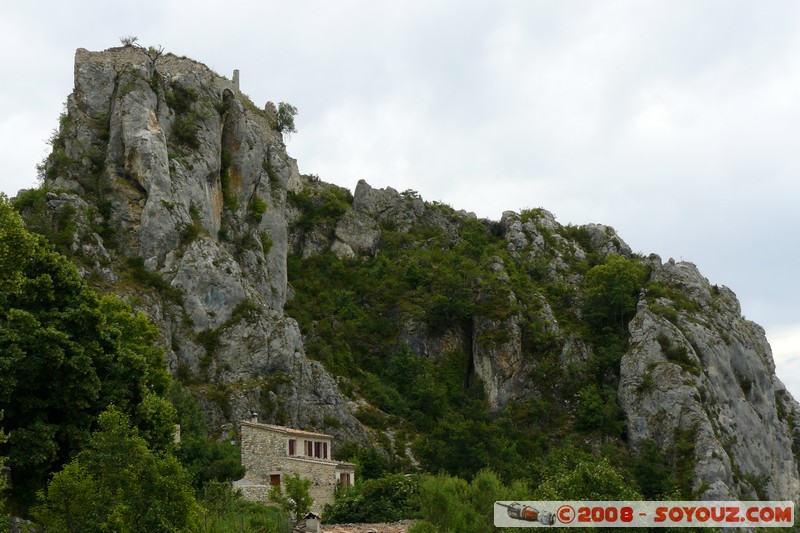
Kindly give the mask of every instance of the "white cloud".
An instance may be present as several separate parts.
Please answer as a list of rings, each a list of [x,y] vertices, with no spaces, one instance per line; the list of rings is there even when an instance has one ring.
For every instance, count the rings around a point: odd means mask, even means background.
[[[767,331],[776,366],[776,373],[796,399],[800,400],[800,324],[777,327]]]
[[[773,356],[776,362],[786,362],[800,358],[800,324],[787,326],[776,327],[768,331],[768,336],[773,353]]]

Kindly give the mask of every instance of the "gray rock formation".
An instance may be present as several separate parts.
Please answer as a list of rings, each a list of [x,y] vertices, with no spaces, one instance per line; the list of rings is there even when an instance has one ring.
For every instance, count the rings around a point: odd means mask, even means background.
[[[130,297],[157,322],[171,370],[193,386],[220,428],[257,410],[262,420],[333,433],[339,440],[367,441],[367,431],[352,415],[365,399],[350,400],[320,364],[307,358],[298,324],[282,312],[293,291],[288,283],[287,258],[290,252],[304,258],[333,251],[340,258],[370,260],[389,237],[402,241],[416,231],[447,249],[468,241],[463,231],[477,228],[502,244],[490,253],[478,249],[481,273],[465,281],[478,300],[472,314],[430,332],[420,316],[398,308],[391,318],[397,328],[397,339],[417,354],[435,358],[452,351],[466,355],[468,381],[482,381],[490,411],[543,394],[541,368],[553,377],[559,369],[586,366],[595,353],[581,326],[581,288],[586,272],[609,256],[632,257],[631,249],[608,225],[562,226],[549,211],[505,212],[497,223],[421,199],[416,192],[376,189],[361,180],[353,193],[299,173],[275,127],[275,106],[259,109],[231,82],[197,62],[167,54],[157,58],[134,46],[98,52],[76,51],[75,86],[46,168],[47,208],[56,215],[74,213],[75,235],[68,247],[88,278]],[[690,263],[663,262],[653,256],[640,260],[650,268],[649,290],[641,293],[635,315],[628,325],[629,346],[621,361],[617,399],[627,419],[627,440],[635,450],[651,439],[663,450],[691,450],[693,490],[705,499],[740,498],[799,499],[800,407],[777,378],[763,329],[743,318],[735,296],[728,288],[712,286]],[[574,407],[575,392],[562,396],[565,411]],[[515,275],[530,282],[514,286]]]
[[[197,62],[167,54],[155,59],[140,48],[132,46],[94,52],[78,49],[75,59],[75,89],[69,98],[58,144],[46,170],[48,188],[64,192],[47,200],[53,204],[68,202],[75,206],[79,229],[74,246],[86,249],[83,260],[93,272],[100,270],[124,294],[128,276],[126,258],[138,258],[154,280],[164,280],[138,300],[160,328],[171,369],[186,379],[208,381],[215,389],[207,404],[220,421],[234,419],[252,410],[260,411],[262,420],[277,421],[308,429],[329,430],[341,439],[365,440],[367,435],[331,376],[318,364],[305,358],[298,325],[282,313],[287,294],[286,258],[288,245],[285,205],[288,183],[300,181],[297,169],[267,112],[259,110],[227,80]],[[337,420],[334,428],[325,428],[325,420]],[[114,231],[100,235],[103,224]]]
[[[681,435],[694,441],[694,489],[701,498],[711,500],[735,499],[740,495],[754,499],[795,499],[800,492],[800,486],[793,440],[798,437],[793,420],[797,405],[776,376],[770,348],[761,327],[743,318],[735,296],[728,288],[712,286],[691,263],[669,261],[663,266],[657,256],[651,256],[650,261],[654,268],[652,279],[664,287],[679,289],[682,301],[662,297],[641,299],[636,317],[629,324],[630,348],[621,361],[619,401],[627,416],[629,441],[636,447],[646,439],[652,439],[663,448],[674,446]]]

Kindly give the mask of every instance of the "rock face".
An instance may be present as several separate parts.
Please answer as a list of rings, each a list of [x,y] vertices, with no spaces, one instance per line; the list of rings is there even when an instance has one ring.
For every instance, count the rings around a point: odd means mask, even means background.
[[[287,266],[289,253],[304,259],[331,252],[346,263],[375,259],[389,234],[402,243],[436,241],[449,251],[466,242],[468,233],[487,235],[502,247],[475,251],[478,274],[462,275],[475,304],[470,315],[429,329],[420,313],[397,308],[389,317],[397,331],[397,345],[405,344],[414,354],[437,359],[450,351],[465,355],[467,383],[482,382],[491,413],[569,385],[549,383],[557,368],[584,367],[597,356],[585,333],[583,284],[591,268],[617,256],[647,265],[650,276],[627,325],[628,343],[619,365],[617,400],[627,423],[627,442],[635,450],[652,440],[664,452],[680,448],[691,455],[693,491],[704,499],[752,498],[797,500],[800,487],[797,456],[800,451],[800,407],[777,378],[764,330],[743,318],[736,297],[728,288],[712,286],[691,264],[638,258],[610,226],[562,226],[549,211],[505,212],[497,223],[438,204],[423,201],[416,192],[374,188],[361,180],[353,193],[299,173],[295,161],[287,155],[272,103],[259,110],[232,82],[191,60],[129,46],[100,52],[76,51],[75,85],[45,170],[46,205],[55,218],[73,217],[73,239],[67,248],[88,277],[105,288],[130,296],[160,326],[166,356],[173,373],[193,387],[220,428],[257,412],[262,421],[334,434],[338,441],[368,441],[368,430],[352,415],[366,400],[349,398],[320,363],[307,359],[299,324],[283,313],[292,293]],[[574,406],[576,392],[556,392],[566,411]]]
[[[318,363],[306,360],[297,323],[282,314],[287,295],[286,259],[288,244],[285,205],[288,183],[299,179],[296,163],[287,156],[282,138],[269,114],[258,109],[229,81],[194,61],[130,46],[95,53],[79,48],[75,58],[75,86],[45,173],[48,188],[64,192],[47,200],[51,204],[72,202],[80,229],[75,242],[88,249],[82,256],[96,259],[87,265],[95,273],[102,264],[105,280],[124,292],[131,273],[154,286],[140,301],[145,311],[159,324],[171,369],[186,380],[210,383],[205,403],[221,422],[245,418],[251,410],[259,412],[262,420],[335,433],[340,440],[365,440],[365,430],[352,415],[349,399],[340,394],[332,377]],[[336,427],[325,427],[333,419]]]
[[[663,286],[678,289],[683,301],[660,297],[649,303],[643,299],[634,318],[630,323],[631,347],[622,359],[619,400],[627,415],[629,439],[635,447],[650,438],[664,448],[675,445],[676,435],[694,440],[695,473],[694,488],[704,499],[721,500],[736,498],[740,495],[754,499],[796,498],[800,490],[795,453],[797,434],[792,427],[798,407],[775,374],[771,351],[762,327],[742,318],[738,301],[730,289],[710,285],[692,263],[670,261],[663,265],[657,256],[650,257],[654,271],[651,278]]]
[[[738,301],[730,288],[713,286],[689,263],[662,262],[656,255],[643,260],[650,270],[649,283],[665,295],[642,292],[635,315],[629,324],[629,346],[620,363],[618,402],[625,415],[629,443],[635,451],[649,438],[667,453],[688,442],[693,465],[692,490],[701,499],[796,499],[800,491],[797,452],[800,447],[800,432],[795,424],[800,408],[777,377],[764,329],[742,317]],[[539,395],[540,377],[524,357],[525,320],[538,324],[544,334],[555,337],[561,366],[586,362],[592,355],[592,347],[562,329],[546,297],[542,294],[539,306],[528,306],[499,320],[476,315],[468,334],[459,326],[434,336],[413,320],[402,319],[401,338],[414,353],[434,357],[449,350],[469,352],[473,375],[484,383],[489,410],[500,411],[506,404]],[[505,211],[497,227],[511,257],[527,262],[536,275],[560,280],[568,286],[580,285],[582,277],[574,273],[574,263],[587,260],[590,252],[601,259],[613,254],[631,258],[631,248],[608,226],[593,224],[572,230],[577,239],[564,237],[564,229],[548,211],[541,209],[522,215]],[[358,184],[351,207],[340,217],[334,229],[319,230],[312,246],[299,250],[305,256],[331,251],[342,257],[374,256],[385,227],[406,232],[416,224],[437,224],[457,240],[459,220],[445,217],[418,198],[389,189],[375,190],[362,181]],[[494,258],[489,268],[500,285],[509,278],[502,258]],[[521,307],[516,295],[510,291],[507,308]]]

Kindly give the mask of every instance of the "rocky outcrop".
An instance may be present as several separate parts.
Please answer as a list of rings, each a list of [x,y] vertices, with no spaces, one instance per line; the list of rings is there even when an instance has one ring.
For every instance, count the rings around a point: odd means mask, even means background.
[[[475,219],[475,214],[452,211],[449,207],[425,203],[416,191],[405,191],[401,193],[390,187],[383,189],[372,188],[365,180],[359,180],[348,208],[333,219],[317,220],[310,228],[300,223],[303,212],[290,204],[287,209],[287,219],[294,230],[289,232],[289,240],[293,251],[305,258],[331,250],[339,257],[373,256],[377,250],[383,230],[404,233],[419,225],[431,226],[441,228],[453,239],[457,238],[459,220],[465,218]],[[339,187],[321,182],[317,178],[306,179],[300,188],[323,197]],[[453,216],[447,216],[451,210]]]
[[[75,86],[46,170],[46,187],[63,192],[47,201],[73,203],[79,230],[74,239],[89,272],[101,271],[114,290],[126,293],[133,267],[136,280],[152,281],[151,290],[137,300],[161,328],[167,358],[173,371],[186,380],[208,382],[214,388],[207,405],[221,423],[259,410],[263,419],[310,429],[327,429],[341,440],[364,440],[367,434],[353,416],[348,399],[339,393],[334,380],[320,365],[305,358],[297,322],[282,315],[288,289],[286,263],[288,243],[285,207],[288,183],[300,181],[295,162],[286,153],[283,141],[268,113],[258,109],[230,82],[196,61],[128,46],[94,53],[80,48],[75,56]],[[325,428],[325,421],[337,420],[336,428]]]
[[[617,399],[627,421],[627,438],[634,451],[652,439],[662,451],[680,450],[691,459],[693,492],[705,499],[753,498],[797,499],[799,494],[800,408],[775,375],[770,348],[760,327],[744,319],[733,291],[712,285],[689,263],[638,258],[610,226],[562,226],[546,209],[504,213],[498,223],[422,199],[416,192],[374,188],[361,180],[353,193],[299,173],[276,127],[275,106],[258,109],[233,83],[195,61],[130,46],[100,52],[76,51],[75,84],[45,169],[46,207],[54,219],[69,222],[67,249],[94,283],[128,296],[158,324],[170,370],[193,387],[220,429],[256,410],[263,421],[332,433],[338,441],[367,441],[367,431],[352,413],[367,400],[347,397],[321,363],[307,359],[298,323],[283,313],[291,293],[286,260],[291,252],[302,258],[333,252],[348,265],[376,258],[390,240],[397,246],[437,246],[437,253],[426,257],[426,267],[435,269],[437,259],[467,250],[471,267],[457,276],[470,298],[467,312],[445,312],[434,327],[425,324],[424,289],[382,318],[396,326],[396,342],[432,359],[454,351],[465,357],[465,385],[482,382],[490,412],[539,397],[546,388],[563,409],[568,424],[574,416],[577,392],[547,381],[573,370],[579,378],[596,356],[584,313],[587,271],[621,256],[650,274],[628,326],[629,343],[620,363]],[[616,386],[616,367],[602,378]],[[635,290],[629,295],[631,314],[636,300]]]
[[[561,234],[563,228],[549,211],[539,208],[520,215],[511,211],[504,212],[501,218],[500,225],[503,236],[508,241],[507,250],[515,257],[523,257],[530,261],[536,261],[539,257],[554,255],[550,263],[552,273],[568,270],[575,261],[581,261],[587,259],[587,249],[603,258],[611,254],[615,254],[627,257],[631,255],[631,249],[618,235],[612,227],[599,224],[591,224],[569,228],[577,229],[581,234],[581,242],[567,238]]]
[[[669,261],[662,265],[657,256],[651,256],[652,279],[661,287],[674,289],[672,296],[645,297],[640,301],[637,314],[629,325],[631,347],[622,359],[620,371],[619,401],[627,416],[629,441],[636,447],[646,439],[652,439],[665,449],[675,446],[677,438],[694,441],[694,490],[702,499],[717,500],[734,499],[740,496],[756,499],[793,499],[800,493],[796,454],[798,434],[793,421],[797,406],[775,374],[770,348],[762,328],[742,317],[736,296],[728,288],[712,286],[691,263]]]

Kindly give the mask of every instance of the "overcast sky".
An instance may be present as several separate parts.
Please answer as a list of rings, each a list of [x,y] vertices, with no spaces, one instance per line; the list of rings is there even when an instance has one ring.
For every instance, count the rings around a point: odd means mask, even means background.
[[[800,179],[800,3],[789,1],[501,1],[372,0],[196,2],[141,0],[117,7],[106,1],[4,2],[0,10],[0,110],[0,190],[10,195],[36,184],[35,166],[46,154],[46,143],[73,83],[74,49],[100,50],[119,45],[120,36],[135,35],[143,45],[163,45],[167,51],[197,59],[224,76],[241,70],[241,88],[257,103],[286,101],[298,107],[297,128],[287,147],[302,171],[352,189],[362,177],[374,186],[417,190],[425,200],[437,200],[497,221],[504,211],[544,206],[563,224],[602,223],[613,226],[635,251],[694,262],[712,283],[728,285],[739,295],[744,315],[765,327],[782,379],[800,400],[800,287],[796,275],[800,258]]]

